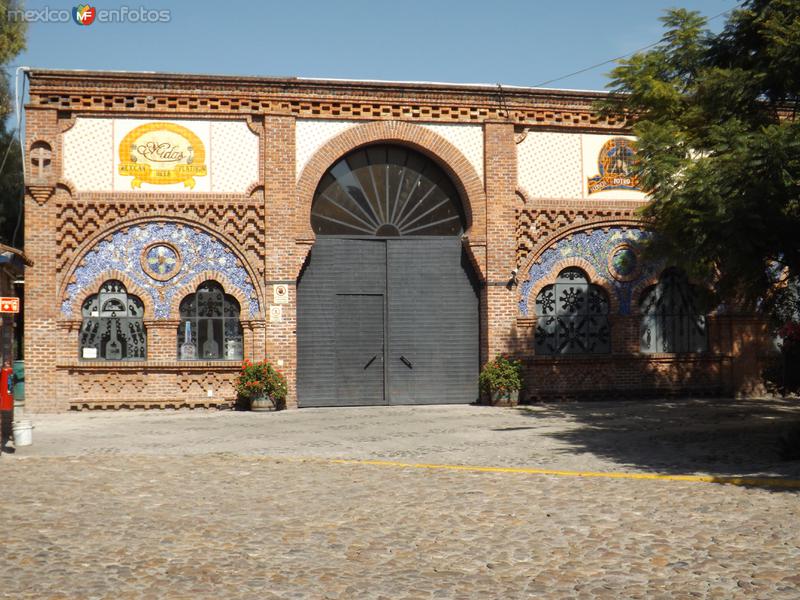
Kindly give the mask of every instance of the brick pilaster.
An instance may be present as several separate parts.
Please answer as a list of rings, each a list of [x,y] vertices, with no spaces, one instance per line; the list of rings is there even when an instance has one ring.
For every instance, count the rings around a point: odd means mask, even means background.
[[[266,354],[286,376],[289,384],[287,407],[297,407],[296,388],[296,283],[304,255],[304,248],[297,247],[294,230],[296,202],[295,143],[295,119],[291,117],[271,117],[267,116],[264,125],[264,172],[266,209],[265,226],[265,236],[268,241],[265,262],[265,313],[266,323],[265,338]],[[273,304],[273,285],[286,284],[289,288],[289,300],[287,304]],[[280,307],[282,313],[280,322],[273,322],[270,318],[270,306]]]
[[[485,126],[485,174],[487,205],[487,268],[486,287],[482,299],[486,308],[484,330],[486,337],[483,347],[482,360],[490,359],[498,352],[515,351],[515,324],[517,313],[516,303],[517,291],[511,280],[516,261],[515,238],[515,212],[517,171],[513,124],[505,122],[487,122]]]

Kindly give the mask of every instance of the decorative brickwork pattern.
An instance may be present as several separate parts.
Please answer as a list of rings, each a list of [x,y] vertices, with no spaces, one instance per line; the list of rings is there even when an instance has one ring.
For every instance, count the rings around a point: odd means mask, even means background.
[[[114,113],[236,114],[241,115],[265,114],[303,118],[370,120],[411,120],[423,122],[480,123],[497,120],[530,125],[577,128],[583,130],[618,130],[626,126],[625,119],[617,116],[599,116],[593,108],[594,101],[605,94],[554,90],[505,88],[501,95],[496,87],[395,83],[175,75],[153,75],[142,73],[95,73],[76,78],[74,72],[36,71],[31,84],[30,96],[32,106],[63,111]]]
[[[147,199],[140,196],[134,200],[110,200],[104,199],[57,201],[57,266],[59,273],[64,271],[83,243],[115,224],[161,217],[170,219],[216,225],[246,256],[258,258],[252,262],[258,275],[263,274],[263,262],[266,250],[265,234],[263,225],[265,217],[263,201],[228,198],[217,201],[179,199],[168,201],[161,199]]]
[[[526,401],[550,401],[584,399],[615,399],[626,398],[639,399],[648,397],[680,394],[715,395],[726,393],[726,373],[730,368],[730,358],[722,356],[697,355],[645,357],[627,355],[604,357],[592,356],[556,358],[536,356],[525,361],[523,390]]]
[[[145,364],[87,366],[76,363],[60,366],[66,377],[65,397],[69,408],[75,410],[90,409],[211,407],[215,408],[232,406],[236,396],[232,381],[240,366],[236,363],[231,364],[202,362],[196,365],[163,365]],[[143,375],[148,368],[148,375]]]
[[[578,199],[582,197],[581,164],[581,137],[573,134],[532,131],[528,131],[523,140],[517,144],[518,176],[518,185],[531,198],[557,198]]]
[[[640,203],[616,203],[613,207],[606,205],[583,201],[566,203],[555,200],[540,199],[535,201],[518,192],[521,201],[517,203],[515,214],[516,218],[516,242],[517,264],[522,272],[528,272],[529,263],[557,239],[572,232],[584,229],[590,225],[597,227],[607,227],[615,225],[623,225],[638,226],[640,222],[635,213]]]

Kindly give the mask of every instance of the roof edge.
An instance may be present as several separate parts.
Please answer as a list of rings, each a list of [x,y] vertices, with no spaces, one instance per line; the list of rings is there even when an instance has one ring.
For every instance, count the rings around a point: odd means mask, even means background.
[[[610,92],[600,91],[526,87],[501,84],[467,84],[415,81],[396,81],[323,78],[248,76],[201,74],[146,71],[77,70],[31,68],[27,71],[33,87],[39,82],[44,83],[67,82],[76,81],[85,86],[94,83],[127,83],[143,85],[154,84],[161,86],[171,83],[179,84],[212,85],[228,88],[237,87],[252,90],[259,88],[276,86],[299,89],[317,87],[370,91],[420,91],[445,94],[452,93],[478,96],[495,95],[500,91],[507,97],[556,97],[592,100],[607,97]]]

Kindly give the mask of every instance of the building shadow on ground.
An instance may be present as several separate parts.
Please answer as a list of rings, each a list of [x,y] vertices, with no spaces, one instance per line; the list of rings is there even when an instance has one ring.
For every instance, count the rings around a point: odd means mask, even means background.
[[[800,478],[800,460],[784,460],[781,440],[800,427],[800,400],[674,399],[662,400],[541,403],[517,408],[520,413],[532,419],[556,418],[565,425],[556,431],[540,433],[566,445],[562,453],[589,453],[624,467],[648,472],[670,474],[704,474],[726,477],[745,475],[776,476]]]

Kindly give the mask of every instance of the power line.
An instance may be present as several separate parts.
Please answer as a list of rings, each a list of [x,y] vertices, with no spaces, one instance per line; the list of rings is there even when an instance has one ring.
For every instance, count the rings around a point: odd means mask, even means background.
[[[572,77],[608,64],[616,62],[642,51],[646,50],[662,43],[663,39],[647,45],[617,57],[609,59],[593,65],[565,75],[536,84],[532,87],[542,87],[555,82]],[[717,14],[707,19],[706,22],[708,22],[718,18],[734,10],[733,8]]]

